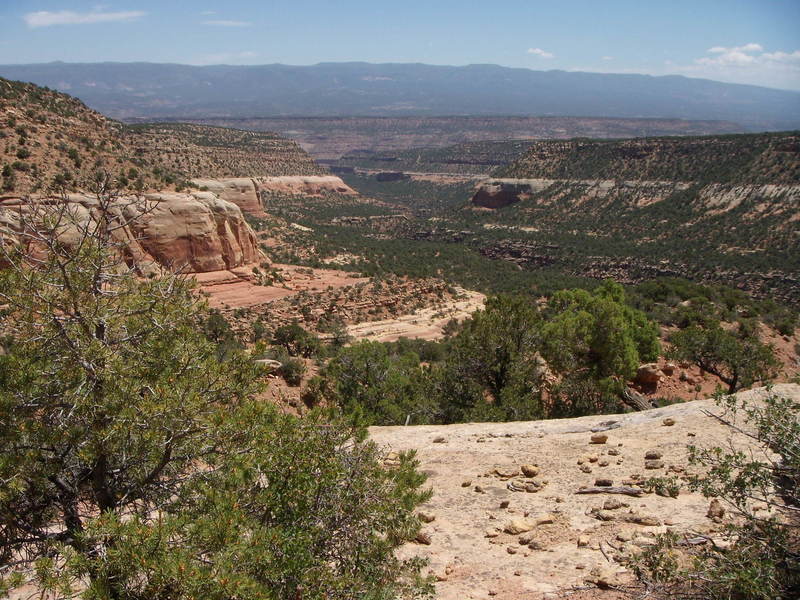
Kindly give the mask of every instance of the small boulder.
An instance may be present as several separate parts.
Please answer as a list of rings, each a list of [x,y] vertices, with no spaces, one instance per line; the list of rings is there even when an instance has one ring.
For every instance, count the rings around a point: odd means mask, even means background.
[[[431,545],[432,539],[430,533],[424,531],[420,531],[416,537],[414,541],[420,544],[425,545]]]
[[[504,525],[503,530],[506,533],[516,535],[530,531],[535,528],[536,524],[533,520],[525,518],[518,518],[508,522]]]
[[[638,368],[635,378],[635,382],[641,385],[651,386],[660,383],[661,377],[657,364],[645,364]]]
[[[725,509],[720,501],[716,498],[711,500],[707,513],[707,517],[715,521],[720,521],[724,518],[725,514]]]
[[[632,523],[644,526],[661,526],[661,521],[657,518],[650,515],[645,515],[633,512],[632,512],[625,517],[625,521]]]
[[[518,468],[514,467],[500,467],[494,469],[494,474],[501,478],[506,479],[518,476],[520,472]]]
[[[604,565],[602,566],[598,566],[593,568],[585,580],[589,583],[596,585],[598,588],[605,589],[611,588],[617,586],[619,583],[614,567]]]
[[[657,460],[662,458],[663,456],[662,452],[661,452],[657,450],[648,450],[645,454],[645,459],[648,460]]]
[[[662,460],[645,460],[645,469],[652,470],[660,469],[664,468],[665,464]]]
[[[275,373],[279,371],[284,365],[279,361],[271,359],[258,359],[254,361],[254,362],[265,370],[270,373]]]
[[[536,477],[539,473],[539,466],[530,464],[526,464],[519,467],[525,477]]]
[[[672,417],[668,417],[664,419],[663,418],[662,425],[665,426],[674,426],[676,423],[675,419],[671,418]]]
[[[553,515],[546,515],[534,518],[520,518],[514,519],[506,523],[503,528],[504,532],[514,535],[525,533],[532,530],[536,527],[541,525],[553,523],[554,519]]]
[[[605,444],[608,439],[608,435],[601,433],[594,433],[590,439],[592,444]]]
[[[604,501],[603,508],[605,510],[614,510],[629,506],[627,504],[616,498],[609,498]]]

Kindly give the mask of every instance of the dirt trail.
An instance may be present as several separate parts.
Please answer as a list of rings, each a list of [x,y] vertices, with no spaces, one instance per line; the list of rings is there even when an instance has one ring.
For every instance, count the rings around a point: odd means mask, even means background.
[[[606,494],[576,495],[580,486],[593,486],[597,478],[611,479],[616,486],[638,474],[645,478],[667,475],[669,470],[688,470],[687,444],[724,445],[731,437],[731,431],[704,412],[719,411],[712,400],[699,400],[643,412],[534,422],[475,423],[444,426],[376,427],[369,429],[373,440],[393,451],[415,449],[435,495],[421,510],[436,518],[423,528],[430,536],[430,545],[410,544],[402,549],[403,556],[422,555],[431,558],[431,569],[437,578],[437,599],[458,600],[493,598],[497,600],[555,598],[573,586],[583,586],[593,568],[615,571],[623,582],[628,575],[617,563],[607,561],[600,549],[613,556],[613,546],[624,547],[626,542],[646,545],[651,534],[670,529],[714,534],[721,526],[706,516],[710,501],[683,488],[676,499],[649,494],[633,497]],[[521,545],[520,535],[501,532],[509,522],[527,515],[531,518],[547,516],[554,522],[534,527],[529,534],[531,545]],[[606,499],[618,499],[630,506],[605,511],[614,515],[614,520],[600,521],[588,511],[603,506]],[[538,464],[538,476],[505,478],[492,473],[495,469],[512,472],[527,464]],[[649,450],[662,453],[663,468],[645,470],[645,455]],[[535,481],[542,489],[535,493],[509,490],[509,482]],[[625,521],[631,511],[660,521],[660,526],[648,526]],[[776,385],[775,392],[800,399],[800,386],[793,384]],[[592,429],[609,427],[605,444],[591,444]],[[762,389],[741,393],[751,398],[764,393]],[[590,597],[612,598],[596,590]],[[746,443],[741,436],[732,440],[736,446]],[[674,419],[674,426],[663,425],[666,418]],[[577,464],[590,456],[596,461]]]

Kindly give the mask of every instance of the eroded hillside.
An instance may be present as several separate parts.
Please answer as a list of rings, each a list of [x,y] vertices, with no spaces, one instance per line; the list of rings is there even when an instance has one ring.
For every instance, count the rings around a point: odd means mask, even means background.
[[[0,78],[0,189],[5,194],[44,191],[53,187],[74,191],[85,188],[92,175],[99,170],[113,172],[121,187],[147,191],[185,188],[192,177],[324,176],[328,171],[318,165],[294,142],[272,133],[243,131],[202,125],[168,124],[126,126],[90,109],[76,98],[33,85]]]
[[[498,177],[532,179],[671,181],[730,184],[797,184],[800,179],[800,132],[697,137],[673,137],[632,139],[617,141],[576,139],[568,141],[541,141],[534,143],[523,157],[493,174]]]
[[[203,125],[178,123],[174,124],[158,123],[154,124],[129,126],[125,130],[127,141],[140,153],[152,155],[161,163],[192,178],[200,177],[215,178],[281,176],[306,176],[325,175],[328,171],[320,166],[294,142],[271,132],[258,132]]]
[[[800,135],[787,133],[690,138],[663,138],[617,141],[592,141],[584,140],[536,142],[525,155],[479,185],[472,199],[473,207],[494,210],[483,226],[508,233],[481,249],[486,255],[511,260],[527,268],[562,262],[564,252],[587,254],[572,268],[574,273],[596,277],[609,277],[631,283],[658,276],[688,276],[708,282],[725,282],[755,293],[797,301],[800,240],[797,234],[800,215]],[[582,250],[571,245],[583,237]]]

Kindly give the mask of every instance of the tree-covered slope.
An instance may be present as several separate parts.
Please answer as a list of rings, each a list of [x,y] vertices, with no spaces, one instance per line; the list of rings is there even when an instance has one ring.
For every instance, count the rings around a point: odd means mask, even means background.
[[[533,143],[526,154],[511,164],[501,168],[494,174],[499,177],[522,178],[659,181],[670,181],[753,185],[758,184],[800,184],[800,132],[790,132],[692,137],[665,137],[622,140],[596,140],[578,139],[566,141],[541,141]]]

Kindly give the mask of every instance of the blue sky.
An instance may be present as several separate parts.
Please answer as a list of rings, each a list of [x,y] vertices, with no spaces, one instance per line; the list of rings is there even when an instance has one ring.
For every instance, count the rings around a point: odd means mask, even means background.
[[[624,73],[674,74],[800,90],[800,0],[567,0],[543,2],[536,0],[409,0],[388,3],[375,0],[295,0],[287,3],[264,0],[119,0],[104,3],[60,0],[0,0],[0,63],[127,61],[174,62],[196,64],[311,64],[336,61],[405,62],[458,65],[485,63],[544,70],[555,69]]]

